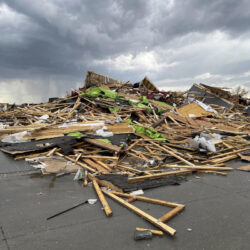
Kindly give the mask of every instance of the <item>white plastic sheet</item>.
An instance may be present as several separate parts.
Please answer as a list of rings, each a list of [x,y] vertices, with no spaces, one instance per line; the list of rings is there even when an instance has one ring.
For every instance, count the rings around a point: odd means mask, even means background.
[[[104,126],[100,129],[96,130],[96,134],[103,137],[109,137],[113,136],[113,133],[108,131],[103,131],[107,129],[107,128],[108,127]]]
[[[22,140],[23,137],[29,133],[26,131],[22,131],[24,132],[14,133],[16,134],[11,134],[7,135],[3,140],[2,138],[2,142],[11,143],[16,143],[27,142],[31,140]]]

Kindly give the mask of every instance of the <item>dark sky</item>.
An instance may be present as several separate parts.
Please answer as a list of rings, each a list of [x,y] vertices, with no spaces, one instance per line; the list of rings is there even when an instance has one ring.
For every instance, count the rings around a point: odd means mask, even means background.
[[[196,81],[219,86],[233,87],[240,85],[246,88],[250,88],[250,2],[246,0],[212,0],[208,1],[196,0],[114,0],[38,0],[0,0],[0,102],[34,102],[45,101],[52,96],[62,96],[73,88],[77,88],[83,85],[85,74],[88,69],[126,81],[136,82],[146,75],[159,87],[166,89],[179,89],[186,88]]]

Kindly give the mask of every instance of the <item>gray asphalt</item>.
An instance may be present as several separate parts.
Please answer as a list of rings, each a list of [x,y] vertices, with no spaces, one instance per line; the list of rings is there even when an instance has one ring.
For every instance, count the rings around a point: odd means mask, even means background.
[[[217,249],[248,250],[250,241],[250,172],[236,171],[229,173],[227,177],[212,175],[211,174],[190,176],[187,181],[178,186],[166,186],[145,191],[145,196],[185,204],[186,209],[167,223],[178,231],[174,237],[166,235],[162,237],[156,236],[149,240],[134,241],[133,236],[136,227],[154,228],[150,224],[117,203],[107,198],[113,212],[113,217],[107,218],[102,210],[99,202],[93,205],[84,205],[47,222],[46,218],[60,211],[87,199],[97,197],[92,187],[83,187],[79,182],[74,182],[72,175],[54,179],[52,175],[41,178],[35,175],[28,175],[24,167],[24,172],[14,172],[0,175],[0,249],[38,250],[43,249],[75,249],[97,250],[107,249],[111,250],[124,249],[170,249],[213,250]],[[166,207],[139,202],[133,203],[155,217],[159,217],[169,211]],[[11,168],[17,164],[0,152],[0,162],[5,162],[0,168]],[[234,161],[229,165],[235,167],[248,164]],[[19,160],[18,164],[27,164]]]

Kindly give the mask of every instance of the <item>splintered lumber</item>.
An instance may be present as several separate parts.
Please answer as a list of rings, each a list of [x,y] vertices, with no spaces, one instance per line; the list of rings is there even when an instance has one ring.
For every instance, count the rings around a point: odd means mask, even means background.
[[[67,119],[69,120],[72,116],[74,112],[78,107],[81,103],[80,100],[82,98],[78,97],[77,100],[74,105],[72,109],[68,114]]]
[[[155,226],[159,228],[163,231],[171,235],[172,236],[174,236],[176,232],[176,230],[160,221],[156,218],[147,213],[142,210],[131,204],[119,197],[112,193],[105,190],[102,191],[111,198],[118,202],[127,208],[131,210],[154,225]]]
[[[74,159],[68,156],[62,154],[58,152],[54,153],[59,156],[63,157],[70,161],[75,163],[75,164],[80,166],[85,169],[90,171],[91,172],[95,172],[97,171],[92,168],[81,162],[77,161]]]
[[[82,184],[86,187],[88,184],[88,172],[86,169],[84,172],[84,184]]]
[[[88,180],[89,178],[92,182],[95,179],[98,183],[101,186],[109,188],[118,192],[123,193],[123,190],[112,183],[108,181],[104,180],[100,180],[100,179],[93,177],[95,176],[89,173],[88,174]]]
[[[137,200],[150,203],[166,206],[171,207],[173,207],[173,209],[169,212],[164,215],[160,218],[159,219],[160,221],[165,222],[172,218],[173,217],[185,208],[185,205],[171,202],[155,199],[150,198],[142,196],[137,196],[129,194],[121,193],[113,191],[112,192],[112,193],[122,197],[127,197],[125,198],[133,199],[133,201]],[[130,200],[127,201],[131,202]]]
[[[102,148],[109,150],[109,151],[117,153],[121,151],[121,147],[107,143],[93,139],[87,138],[84,139],[84,140],[89,143]]]
[[[237,150],[233,150],[232,152],[229,152],[217,155],[210,157],[210,159],[220,158],[225,156],[232,155],[242,152],[248,150],[247,146],[246,148],[241,149]]]
[[[136,227],[136,230],[139,231],[148,231],[148,230],[152,232],[152,234],[158,235],[162,236],[164,233],[162,231],[158,230],[148,229],[144,228]]]
[[[90,159],[83,159],[84,162],[90,166],[94,168],[103,173],[108,173],[108,171],[104,168],[95,162]]]
[[[131,171],[137,173],[143,173],[143,171],[138,170],[134,168],[126,166],[119,164],[117,167],[122,170]]]
[[[142,141],[144,139],[138,139],[138,140],[131,144],[125,151],[128,151],[138,144],[138,143]]]
[[[108,217],[112,215],[112,211],[102,192],[102,191],[99,186],[96,180],[97,179],[93,179],[93,184],[96,192],[98,196],[100,201],[102,204],[103,208],[105,212]]]
[[[172,175],[187,174],[192,173],[193,170],[179,170],[175,171],[171,171],[157,174],[154,174],[143,176],[134,177],[128,178],[128,182],[131,183],[139,181],[143,181],[147,179],[155,179],[164,177]]]
[[[195,165],[184,159],[175,153],[161,146],[156,143],[155,144],[152,140],[151,143],[152,144],[154,145],[163,151],[178,159],[186,164],[190,166],[195,166]]]
[[[118,160],[118,157],[114,156],[108,156],[94,155],[82,155],[81,158],[86,158],[101,159],[105,159],[112,160],[110,159],[114,160]]]
[[[76,162],[79,160],[82,154],[83,153],[79,153],[76,158]]]
[[[49,152],[46,156],[48,157],[54,154],[58,149],[59,148],[54,147],[56,148],[54,148],[50,151]]]
[[[19,160],[27,158],[32,158],[44,156],[48,156],[46,155],[51,151],[45,151],[47,152],[33,153],[27,153],[19,155],[18,155],[13,159],[15,160]]]
[[[212,159],[211,162],[216,163],[220,163],[228,161],[233,159],[238,158],[238,155],[234,155],[236,154],[232,155],[231,155],[221,158]]]
[[[111,170],[111,168],[106,165],[106,164],[101,161],[99,161],[95,159],[94,160],[95,162],[100,165],[104,168],[110,172]]]

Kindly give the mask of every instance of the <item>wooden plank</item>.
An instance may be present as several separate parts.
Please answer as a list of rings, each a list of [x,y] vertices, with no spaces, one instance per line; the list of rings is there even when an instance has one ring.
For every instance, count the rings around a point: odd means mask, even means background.
[[[128,178],[128,182],[131,183],[139,181],[143,181],[147,179],[155,179],[164,177],[172,175],[185,174],[193,173],[192,172],[192,170],[178,170],[176,171],[172,171],[156,174],[149,175],[143,176],[134,177]]]
[[[120,169],[130,171],[141,174],[142,173],[145,171],[138,170],[134,168],[126,166],[120,164],[119,163],[117,167]]]
[[[84,162],[90,166],[96,169],[102,173],[106,174],[110,172],[108,171],[104,168],[90,159],[83,159]]]
[[[116,186],[110,182],[105,180],[101,180],[97,178],[94,177],[94,175],[88,173],[88,177],[92,182],[94,178],[95,180],[96,178],[96,180],[100,186],[108,187],[109,188],[118,192],[123,193],[123,190],[120,188]]]
[[[95,155],[82,155],[81,158],[87,158],[100,159],[115,160],[116,160],[119,158],[115,156],[109,156]]]
[[[27,153],[20,155],[17,156],[13,159],[15,160],[19,160],[27,158],[32,158],[44,156],[48,156],[46,155],[51,151],[45,151],[47,152],[33,153]]]
[[[68,156],[62,154],[58,152],[54,153],[59,156],[63,157],[70,161],[71,161],[85,169],[91,172],[95,172],[97,171],[92,168],[83,163],[78,161],[77,163],[76,160]]]
[[[109,151],[117,153],[121,151],[122,148],[118,146],[107,143],[101,141],[95,140],[97,139],[84,138],[84,142],[85,141],[96,146],[106,149]]]
[[[131,204],[119,197],[112,193],[105,190],[103,190],[104,193],[127,208],[131,210],[154,225],[155,226],[159,228],[165,232],[173,236],[176,234],[176,230],[160,221],[156,218],[147,213]]]
[[[110,172],[113,170],[103,162],[96,159],[93,159],[96,163],[100,165],[104,168]]]
[[[221,158],[217,159],[216,157],[216,159],[212,159],[211,162],[215,163],[217,163],[215,164],[225,162],[239,157],[236,155],[231,155]]]
[[[133,198],[140,201],[156,204],[170,207],[174,207],[174,208],[178,206],[185,206],[181,204],[180,204],[167,201],[161,200],[156,199],[142,196],[138,196],[125,193],[115,192],[117,191],[110,191],[114,194],[118,196],[120,196],[126,198]]]
[[[102,192],[102,191],[99,186],[96,180],[97,179],[93,179],[93,185],[97,194],[102,205],[105,212],[108,217],[112,215],[112,211],[109,205]]]
[[[184,209],[186,207],[183,205],[179,206],[178,206],[173,209],[172,210],[161,217],[159,219],[160,221],[165,222],[166,222],[176,215]]]
[[[87,179],[88,175],[88,171],[86,169],[84,172],[84,184],[83,184],[85,187],[88,186],[88,177]]]
[[[195,166],[195,167],[179,165],[173,165],[171,166],[167,165],[164,167],[171,168],[183,168],[195,170],[214,170],[225,171],[234,170],[234,168],[228,167],[223,167],[209,166],[203,165],[205,166]]]
[[[232,152],[229,152],[217,155],[210,157],[210,159],[214,159],[219,158],[230,155],[240,153],[238,152],[242,152],[248,150],[248,147],[245,148],[237,150],[233,150]]]

